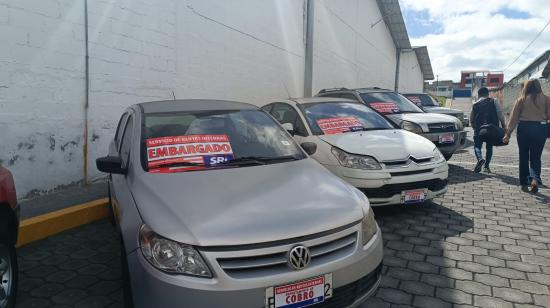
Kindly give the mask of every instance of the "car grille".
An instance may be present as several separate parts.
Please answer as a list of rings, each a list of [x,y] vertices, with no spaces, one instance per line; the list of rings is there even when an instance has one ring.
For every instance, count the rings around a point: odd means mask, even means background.
[[[418,159],[414,157],[410,156],[408,159],[391,161],[382,161],[386,167],[392,168],[393,167],[400,167],[406,165],[407,165],[411,162],[415,162],[417,164],[422,164],[430,162],[433,158],[424,158]]]
[[[221,258],[216,259],[220,266],[229,276],[236,278],[249,278],[272,275],[294,271],[287,264],[287,255],[288,251],[284,250],[276,253],[243,257]],[[352,253],[355,248],[357,240],[357,232],[354,232],[320,244],[308,246],[311,254],[311,262],[309,267],[316,266],[344,257]]]
[[[391,176],[403,176],[421,174],[426,173],[430,173],[435,169],[426,169],[422,170],[409,171],[399,172],[390,172]]]
[[[444,189],[447,185],[447,180],[435,179],[431,180],[416,182],[396,184],[388,184],[383,186],[379,188],[374,188],[360,189],[370,198],[389,198],[397,194],[399,194],[403,191],[410,190],[426,188],[431,191],[438,191]]]
[[[376,283],[379,278],[382,268],[382,263],[376,269],[367,275],[356,281],[347,285],[337,288],[333,289],[333,297],[320,304],[311,306],[317,308],[338,308],[347,307],[351,306],[354,302],[363,296],[367,293],[374,287]]]
[[[430,134],[431,133],[453,132],[456,131],[456,128],[454,123],[437,123],[433,124],[429,124],[428,126]]]

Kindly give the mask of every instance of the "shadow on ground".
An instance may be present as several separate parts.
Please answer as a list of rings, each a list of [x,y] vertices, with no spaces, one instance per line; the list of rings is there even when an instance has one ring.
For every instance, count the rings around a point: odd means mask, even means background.
[[[376,218],[383,232],[384,244],[384,263],[382,283],[378,292],[361,307],[388,307],[395,305],[430,307],[452,307],[452,303],[460,302],[460,294],[454,290],[455,279],[471,279],[470,273],[456,267],[456,257],[463,253],[455,250],[457,245],[472,241],[463,235],[473,228],[473,221],[457,212],[433,202],[428,202],[421,205],[399,206],[384,207],[375,209]]]

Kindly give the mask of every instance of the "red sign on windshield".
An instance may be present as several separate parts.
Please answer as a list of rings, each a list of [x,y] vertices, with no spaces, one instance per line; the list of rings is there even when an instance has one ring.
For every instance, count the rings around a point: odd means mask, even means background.
[[[233,159],[233,152],[227,135],[186,135],[182,136],[175,136],[146,139],[147,153],[147,164],[150,172],[158,173],[163,172],[174,172],[201,169],[205,166],[210,166],[222,162],[226,162]],[[181,164],[181,166],[168,166]],[[186,162],[191,165],[185,166]]]
[[[323,132],[323,133],[327,135],[331,134],[335,134],[352,131],[360,130],[363,128],[363,124],[356,118],[352,116],[347,117],[339,117],[320,119],[316,121],[319,127]]]
[[[386,114],[395,113],[400,111],[399,107],[394,103],[392,102],[373,102],[369,103],[369,106],[374,109],[378,112],[384,114]]]

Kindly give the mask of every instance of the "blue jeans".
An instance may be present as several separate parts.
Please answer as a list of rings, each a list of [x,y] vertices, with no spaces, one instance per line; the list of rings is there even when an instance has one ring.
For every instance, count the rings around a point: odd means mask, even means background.
[[[541,173],[541,157],[545,144],[547,136],[547,124],[545,123],[530,121],[520,121],[517,132],[517,140],[519,148],[519,174],[520,184],[524,186],[528,185],[532,179],[536,179],[540,185],[542,183],[540,175]]]
[[[483,159],[482,152],[482,146],[484,142],[480,140],[479,135],[479,131],[475,129],[474,134],[474,152],[477,160],[479,161],[479,160]],[[488,143],[485,143],[486,150],[485,167],[489,167],[490,162],[492,158],[493,152],[493,145]]]

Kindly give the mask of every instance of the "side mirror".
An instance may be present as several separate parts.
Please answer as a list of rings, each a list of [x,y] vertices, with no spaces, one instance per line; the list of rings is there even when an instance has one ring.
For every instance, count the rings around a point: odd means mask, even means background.
[[[317,144],[312,142],[303,142],[305,143],[301,143],[301,146],[308,155],[312,155],[316,152],[317,148]]]
[[[295,132],[294,129],[294,127],[292,123],[285,123],[281,125],[283,126],[282,127],[287,131],[293,136]]]
[[[116,156],[104,156],[106,157],[101,157],[97,159],[96,160],[96,165],[98,170],[102,172],[113,174],[126,174],[127,169],[122,167],[122,161],[120,157]]]

